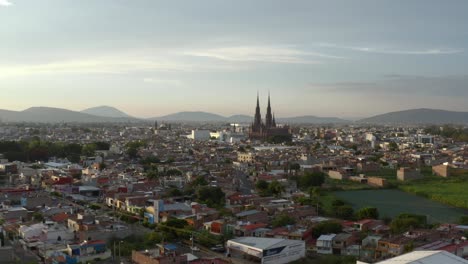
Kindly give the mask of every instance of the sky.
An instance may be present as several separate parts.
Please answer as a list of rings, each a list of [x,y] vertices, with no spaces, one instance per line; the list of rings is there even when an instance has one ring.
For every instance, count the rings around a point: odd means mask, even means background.
[[[244,114],[253,115],[258,91],[264,115],[269,92],[273,109],[277,117],[308,115],[349,118],[370,116],[387,112],[417,108],[432,108],[468,112],[468,15],[468,1],[396,0],[317,1],[313,0],[201,0],[197,1],[177,0],[0,0],[0,109],[23,110],[33,106],[46,106],[78,110],[101,105],[111,105],[137,117],[154,117],[181,111],[205,111],[223,115]]]

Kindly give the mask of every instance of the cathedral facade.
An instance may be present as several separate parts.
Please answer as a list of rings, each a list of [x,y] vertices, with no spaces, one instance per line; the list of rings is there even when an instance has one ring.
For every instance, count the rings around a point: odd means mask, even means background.
[[[276,142],[290,141],[292,137],[289,126],[283,126],[281,127],[277,126],[274,114],[272,114],[270,99],[270,94],[268,97],[268,101],[267,112],[265,118],[265,122],[263,122],[261,115],[260,108],[259,97],[257,93],[257,104],[256,106],[254,120],[250,127],[249,132],[249,138],[255,140],[269,141]]]

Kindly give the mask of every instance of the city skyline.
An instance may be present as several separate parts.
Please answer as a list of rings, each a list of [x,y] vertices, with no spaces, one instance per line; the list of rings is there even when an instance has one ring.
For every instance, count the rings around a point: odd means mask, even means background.
[[[459,111],[468,111],[466,103],[468,96],[467,54],[468,34],[464,26],[468,21],[463,12],[468,6],[467,2],[455,1],[450,5],[435,1],[381,1],[363,1],[358,5],[352,2],[324,1],[255,1],[238,1],[234,3],[214,1],[192,2],[173,1],[166,3],[159,1],[52,1],[1,0],[0,5],[0,57],[0,86],[3,93],[0,97],[0,109],[21,110],[34,106],[45,106],[79,110],[102,105],[110,105],[136,117],[153,117],[183,111],[205,111],[227,116],[237,114],[252,115],[256,94],[259,90],[262,109],[266,106],[266,96],[270,91],[275,109],[281,117],[306,115],[333,116],[345,118],[365,117],[392,111],[419,108],[429,108]]]

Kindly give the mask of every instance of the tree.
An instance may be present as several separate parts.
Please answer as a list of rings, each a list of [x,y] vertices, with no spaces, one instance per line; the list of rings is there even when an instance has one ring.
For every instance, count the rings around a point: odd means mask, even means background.
[[[461,216],[459,219],[458,223],[462,225],[468,225],[468,215],[463,215],[465,216]]]
[[[332,206],[334,210],[341,206],[344,206],[345,204],[346,203],[342,200],[340,199],[336,199],[332,201]]]
[[[325,177],[323,173],[312,173],[306,172],[304,175],[299,178],[298,183],[299,187],[304,190],[308,189],[308,188],[316,186],[320,186],[324,183],[325,179]]]
[[[292,225],[296,223],[296,220],[292,217],[285,213],[281,213],[274,218],[272,222],[272,226],[276,228],[277,227],[281,227],[289,225]]]
[[[392,141],[392,142],[389,143],[389,147],[388,145],[390,151],[394,151],[398,150],[398,145],[397,143]]]
[[[176,197],[184,195],[182,194],[184,193],[180,190],[176,188],[171,188],[167,193],[167,195],[165,196],[170,197]]]
[[[82,147],[82,154],[85,156],[94,156],[95,154],[95,150],[96,152],[97,146],[94,144],[87,144]]]
[[[393,233],[397,234],[398,233],[402,233],[411,229],[412,228],[422,228],[426,226],[427,222],[427,218],[425,215],[407,214],[399,214],[390,224],[390,228],[392,232]]]
[[[342,226],[339,222],[333,221],[323,221],[325,222],[320,222],[320,223],[313,227],[312,232],[313,237],[317,238],[324,234],[329,234],[334,233],[336,234],[342,232]]]
[[[264,180],[261,180],[257,181],[256,185],[255,185],[258,190],[263,191],[267,190],[269,186],[268,182]]]
[[[378,209],[374,207],[366,207],[359,210],[356,215],[359,220],[366,219],[378,219],[379,215]]]
[[[197,199],[198,202],[207,204],[210,207],[220,207],[224,206],[225,202],[225,193],[219,187],[203,186],[198,189],[196,193]]]
[[[276,180],[275,180],[271,182],[268,187],[269,192],[278,197],[281,196],[282,193],[285,189],[283,185],[279,182]]]
[[[126,153],[130,158],[134,158],[138,157],[138,150],[139,149],[135,148],[131,147],[133,148],[128,148],[126,152]]]
[[[348,220],[353,218],[354,212],[353,208],[351,206],[347,205],[341,205],[343,206],[338,206],[335,211],[335,215],[339,218]]]
[[[206,177],[199,175],[201,176],[197,176],[192,182],[191,185],[195,187],[198,186],[204,186],[208,185],[208,183],[205,178]]]
[[[32,216],[35,221],[39,221],[40,222],[44,220],[44,215],[43,217],[42,213],[38,212],[34,212],[32,215]]]

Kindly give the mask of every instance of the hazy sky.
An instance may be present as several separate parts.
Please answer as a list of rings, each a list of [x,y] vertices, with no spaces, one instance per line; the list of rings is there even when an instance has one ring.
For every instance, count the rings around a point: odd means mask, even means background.
[[[264,115],[267,93],[271,92],[273,109],[279,117],[310,114],[321,116],[360,117],[391,111],[421,107],[468,111],[468,1],[348,0],[337,1],[291,0],[183,0],[0,0],[0,109],[22,110],[32,106],[50,106],[77,110],[100,105],[112,105],[134,116],[148,117],[183,111],[208,111],[225,115],[238,114],[253,114],[257,90],[261,96],[262,110]]]

